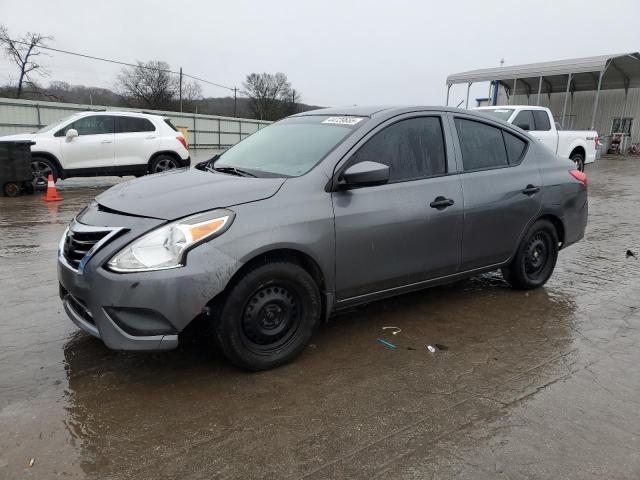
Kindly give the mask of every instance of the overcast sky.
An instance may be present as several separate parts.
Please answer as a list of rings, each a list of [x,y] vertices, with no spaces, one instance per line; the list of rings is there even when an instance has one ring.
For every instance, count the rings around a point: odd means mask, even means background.
[[[323,0],[319,1],[241,0],[176,2],[129,0],[92,1],[0,0],[0,22],[16,37],[30,30],[55,37],[50,46],[130,62],[160,59],[195,76],[239,88],[248,72],[285,72],[306,103],[331,106],[360,104],[444,104],[446,75],[472,69],[498,66],[502,57],[507,65],[640,50],[640,0],[500,2],[476,1],[380,1]],[[56,54],[43,61],[52,73],[50,79],[93,86],[112,87],[118,66]],[[0,60],[0,82],[6,82],[15,69],[5,60]],[[466,95],[464,86],[453,86],[451,103],[456,104]],[[203,84],[205,96],[225,96],[225,90]],[[477,84],[470,97],[487,96],[487,84]]]

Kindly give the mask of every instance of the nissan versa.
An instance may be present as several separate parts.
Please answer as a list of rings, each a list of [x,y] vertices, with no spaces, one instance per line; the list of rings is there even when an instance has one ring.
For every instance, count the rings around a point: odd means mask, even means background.
[[[209,326],[215,343],[233,363],[250,370],[268,369],[291,360],[304,349],[319,324],[339,309],[497,269],[514,288],[527,289],[543,286],[553,272],[559,250],[583,238],[587,219],[587,177],[570,161],[560,157],[518,127],[477,113],[449,108],[408,107],[396,108],[355,108],[318,110],[289,117],[263,129],[195,169],[179,169],[119,184],[100,195],[71,222],[60,243],[58,266],[61,296],[66,311],[78,327],[103,340],[110,349],[159,350],[177,347],[179,335],[195,318]]]

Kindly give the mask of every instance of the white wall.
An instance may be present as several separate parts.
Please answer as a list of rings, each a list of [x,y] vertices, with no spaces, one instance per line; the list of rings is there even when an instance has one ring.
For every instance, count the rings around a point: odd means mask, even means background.
[[[224,148],[232,145],[270,123],[266,121],[186,113],[145,110],[143,112],[167,116],[176,127],[188,127],[188,140],[191,148]],[[32,132],[46,125],[77,112],[90,110],[131,111],[140,112],[144,110],[115,107],[94,106],[77,104],[23,100],[0,98],[0,135],[8,135],[27,132]]]

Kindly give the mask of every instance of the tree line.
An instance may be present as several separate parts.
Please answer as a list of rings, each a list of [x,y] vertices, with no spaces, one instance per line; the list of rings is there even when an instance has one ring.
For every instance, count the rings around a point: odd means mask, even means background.
[[[284,73],[250,73],[246,78],[238,92],[240,96],[235,98],[230,95],[221,98],[203,97],[201,83],[173,72],[169,64],[161,60],[139,61],[135,65],[123,67],[114,80],[111,88],[95,88],[52,80],[45,87],[40,82],[52,75],[39,59],[48,55],[46,50],[53,37],[31,32],[14,39],[5,27],[0,26],[0,47],[8,60],[15,65],[15,76],[11,76],[6,85],[0,87],[0,96],[121,107],[126,107],[155,110],[183,111],[268,120],[277,120],[286,116],[319,107],[302,104],[300,91],[294,88]]]

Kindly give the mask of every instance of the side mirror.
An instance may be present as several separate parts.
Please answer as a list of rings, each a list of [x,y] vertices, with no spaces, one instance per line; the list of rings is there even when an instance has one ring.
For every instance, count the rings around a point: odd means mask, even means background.
[[[77,130],[75,129],[68,129],[66,133],[66,138],[67,140],[71,140],[79,135]]]
[[[515,125],[523,130],[528,131],[530,130],[530,125],[527,123],[516,123]]]
[[[381,185],[387,183],[389,179],[389,167],[380,163],[369,161],[364,161],[351,166],[344,171],[340,177],[340,183],[346,187],[353,186],[368,186]]]

